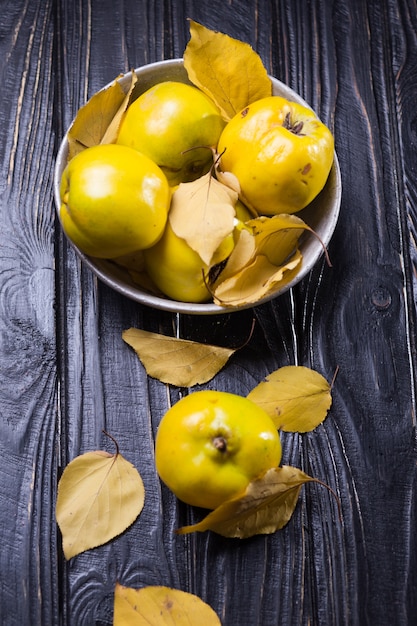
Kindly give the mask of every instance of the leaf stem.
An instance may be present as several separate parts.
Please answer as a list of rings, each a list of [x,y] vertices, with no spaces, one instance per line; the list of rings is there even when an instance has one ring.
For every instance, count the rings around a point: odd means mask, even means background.
[[[334,386],[337,375],[339,371],[339,365],[337,365],[334,373],[333,376],[332,380],[330,384],[330,389],[332,390]]]
[[[118,456],[120,452],[118,443],[116,439],[109,433],[106,430],[102,429],[103,434],[105,435],[114,443],[116,450],[115,456],[117,457]]]
[[[313,477],[309,477],[311,478],[311,482],[314,482],[326,488],[334,497],[336,501],[338,510],[339,522],[342,523],[342,513],[340,500],[338,496],[334,490],[328,485],[324,482],[319,479]]]

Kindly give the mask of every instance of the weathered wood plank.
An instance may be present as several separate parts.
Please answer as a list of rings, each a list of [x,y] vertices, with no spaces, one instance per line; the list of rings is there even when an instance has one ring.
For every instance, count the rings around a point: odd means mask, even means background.
[[[363,486],[364,505],[357,483],[366,475],[366,458],[360,447],[352,454],[362,425],[351,412],[358,409],[361,421],[369,410],[363,398],[356,396],[369,369],[369,349],[363,349],[363,365],[358,367],[351,350],[357,351],[357,326],[361,321],[367,331],[368,316],[361,297],[352,297],[352,288],[344,282],[369,284],[363,279],[365,262],[370,276],[373,269],[372,247],[377,241],[378,228],[371,219],[366,219],[366,232],[356,229],[357,222],[343,218],[334,247],[342,263],[349,263],[349,269],[338,264],[331,270],[321,267],[311,282],[283,302],[263,307],[258,315],[267,339],[277,330],[276,319],[283,316],[280,330],[287,338],[287,349],[258,355],[249,346],[250,359],[244,356],[245,350],[226,371],[221,373],[214,384],[218,387],[244,393],[269,371],[264,359],[275,366],[287,362],[311,363],[330,375],[338,364],[341,368],[336,389],[336,416],[343,420],[341,427],[336,420],[309,437],[288,436],[284,442],[287,458],[326,480],[339,491],[346,526],[357,531],[346,535],[334,519],[328,494],[322,492],[316,500],[305,495],[293,525],[272,539],[259,538],[240,548],[211,536],[176,539],[173,554],[170,533],[175,525],[194,518],[194,514],[166,494],[163,511],[168,533],[163,534],[165,549],[178,567],[169,575],[164,569],[149,577],[147,562],[153,552],[155,561],[165,562],[162,545],[147,541],[140,556],[136,551],[129,557],[139,559],[135,568],[126,564],[131,575],[124,574],[122,580],[129,585],[151,584],[154,580],[193,591],[206,599],[220,611],[226,623],[244,623],[247,608],[238,594],[227,593],[236,576],[251,605],[251,623],[267,623],[267,614],[280,616],[279,623],[303,623],[309,616],[324,614],[331,623],[344,623],[350,613],[355,616],[353,621],[362,619],[370,609],[376,616],[378,608],[371,599],[370,608],[353,600],[364,586],[370,585],[370,592],[380,584],[380,575],[377,579],[360,563],[366,553],[369,529],[365,525],[368,516],[373,523],[375,510],[368,513],[366,500],[369,496],[367,486]],[[372,134],[372,118],[376,120],[371,81],[356,77],[356,70],[367,73],[366,62],[370,63],[367,19],[360,21],[364,11],[348,20],[346,32],[337,32],[339,37],[345,37],[340,59],[329,54],[333,44],[330,13],[310,4],[311,20],[295,6],[282,8],[279,4],[275,9],[287,28],[288,38],[280,60],[287,81],[301,92],[330,121],[348,104],[353,108],[335,120],[336,138],[347,151],[344,155],[346,167],[361,166],[361,174],[368,183],[364,188],[354,187],[357,196],[345,195],[344,206],[352,214],[351,202],[360,210],[361,202],[373,206],[380,193],[374,169],[381,156],[369,151],[370,141],[361,139]],[[248,40],[263,53],[263,58],[270,58],[271,50],[253,39],[251,8],[240,6],[245,19],[234,25],[225,18],[221,26],[212,22],[214,13],[192,16],[209,26],[226,29],[229,34]],[[130,425],[143,422],[148,433],[154,429],[168,404],[160,401],[160,389],[148,399],[139,392],[132,406],[141,407]],[[74,603],[74,622],[80,609],[92,611],[97,605],[92,595],[81,590],[82,577],[76,572],[72,579],[78,603]],[[122,346],[117,353],[113,343],[111,379],[106,382],[106,370],[102,368],[102,390],[124,388],[123,378],[115,380],[117,358],[126,363]],[[164,43],[164,57],[182,52],[175,45],[175,28],[170,28]],[[150,509],[148,518],[139,521],[136,541],[141,537],[140,528],[162,528]],[[325,285],[329,282],[337,303],[329,319]],[[385,404],[372,384],[366,396],[372,406]],[[346,397],[345,381],[357,378],[351,374],[354,366],[361,381]],[[123,438],[120,426],[130,422],[126,411],[117,431],[113,425],[112,433]],[[222,580],[222,585],[208,585],[205,571],[210,571],[210,578]],[[356,155],[360,146],[361,154],[352,164],[350,145],[353,140]],[[208,322],[185,320],[190,326],[189,336],[194,326],[206,326]],[[344,240],[355,253],[354,260],[343,248]],[[272,32],[267,38],[263,29],[264,39],[275,50]],[[146,439],[147,461],[152,462],[151,446]],[[324,331],[336,330],[330,344]],[[108,352],[104,347],[107,335],[102,334],[102,355]],[[330,574],[323,566],[324,561],[332,563]],[[141,64],[141,51],[134,60],[133,65]],[[344,558],[334,564],[335,554],[343,554]],[[301,522],[309,532],[299,534]],[[128,43],[135,49],[140,37]],[[151,388],[158,389],[161,385],[151,380]],[[294,596],[303,599],[294,608]],[[353,181],[360,172],[349,171]],[[343,53],[351,63],[343,66]],[[157,486],[153,475],[149,490]],[[345,347],[353,333],[350,351]],[[292,568],[285,570],[285,562],[293,563]],[[161,58],[156,50],[150,59]],[[144,476],[148,474],[148,465],[143,465]],[[201,555],[204,555],[205,568],[201,568]],[[335,77],[339,80],[336,100]],[[324,527],[323,517],[332,520]],[[370,437],[372,430],[368,424],[366,434]],[[355,48],[350,44],[355,31]],[[132,360],[130,367],[141,370]],[[349,580],[344,576],[347,569],[351,574]],[[349,454],[345,452],[347,441],[350,445]],[[386,525],[380,525],[381,532],[385,533]],[[139,382],[144,386],[143,371]],[[351,134],[351,124],[358,132]],[[374,339],[371,335],[372,347],[375,354]],[[384,249],[384,264],[388,260]],[[328,592],[318,594],[318,588]],[[342,324],[343,335],[337,327]],[[355,56],[362,62],[355,64]],[[109,598],[107,612],[111,612]],[[90,571],[98,566],[92,563]]]
[[[343,525],[338,521],[336,503],[327,491],[314,485],[305,489],[292,523],[273,537],[259,537],[247,542],[231,542],[209,534],[173,539],[174,527],[200,518],[200,513],[182,505],[158,483],[153,468],[152,437],[162,414],[179,395],[156,381],[147,380],[135,356],[127,352],[119,337],[128,324],[174,333],[176,317],[147,311],[124,301],[101,286],[90,283],[86,275],[74,304],[84,312],[77,332],[82,334],[82,353],[89,364],[75,377],[76,352],[70,353],[78,338],[65,335],[69,424],[74,433],[68,440],[69,457],[94,445],[107,445],[98,435],[103,423],[119,441],[122,449],[144,476],[149,500],[137,524],[113,544],[77,558],[68,572],[70,589],[68,623],[96,620],[110,624],[113,587],[116,579],[131,586],[166,584],[195,592],[217,609],[225,624],[372,624],[405,623],[407,616],[404,597],[409,571],[404,565],[405,552],[416,567],[406,545],[410,530],[408,508],[412,493],[415,456],[413,445],[413,355],[406,331],[414,314],[408,289],[412,275],[404,265],[408,236],[404,221],[405,203],[396,203],[399,196],[397,169],[409,156],[399,146],[395,83],[389,79],[394,63],[407,63],[400,25],[407,23],[398,10],[400,3],[357,3],[354,8],[318,3],[211,3],[206,7],[184,7],[183,3],[154,3],[153,8],[131,7],[128,30],[123,31],[121,16],[117,14],[109,54],[93,33],[88,58],[101,57],[101,74],[73,75],[69,83],[87,81],[90,94],[122,69],[166,57],[181,56],[187,37],[186,16],[251,43],[259,51],[270,71],[299,91],[334,129],[344,180],[342,215],[330,250],[333,268],[322,262],[294,293],[253,311],[257,322],[253,339],[208,386],[245,394],[270,371],[286,363],[310,364],[330,379],[338,366],[332,414],[324,425],[308,436],[284,435],[284,459],[327,482],[340,497]],[[252,313],[225,320],[180,319],[181,333],[191,338],[222,336],[222,343],[247,336]],[[396,169],[388,163],[393,144],[396,149]],[[82,7],[90,13],[94,31],[96,5]],[[66,314],[71,321],[80,311],[67,306]],[[390,536],[391,550],[386,556],[386,537]],[[115,67],[128,59],[129,67]],[[137,444],[132,444],[132,433],[137,433]],[[386,576],[387,566],[396,575]]]
[[[6,624],[111,624],[115,581],[134,587],[160,583],[194,592],[214,606],[225,626],[258,626],[319,624],[371,626],[409,623],[417,612],[415,522],[417,514],[414,492],[416,457],[415,433],[416,297],[416,100],[417,8],[415,0],[378,0],[349,3],[219,0],[203,3],[168,1],[115,3],[105,0],[22,2],[7,7],[0,24],[3,86],[0,111],[1,160],[0,203],[2,234],[0,253],[0,415],[0,532],[2,536],[0,622]],[[180,317],[138,306],[101,285],[78,260],[55,224],[52,200],[52,172],[57,143],[80,105],[119,73],[151,61],[181,56],[188,38],[187,17],[250,43],[260,54],[270,72],[301,93],[334,130],[344,183],[341,217],[329,249],[332,268],[323,259],[301,285],[278,300],[246,312],[212,318]],[[174,528],[201,518],[202,512],[180,504],[159,482],[154,469],[153,438],[164,411],[185,392],[148,378],[134,353],[121,339],[123,329],[133,326],[224,345],[243,345],[256,319],[252,339],[207,386],[245,394],[273,369],[288,364],[311,365],[330,380],[338,367],[330,416],[313,434],[283,436],[284,460],[331,485],[340,500],[342,521],[332,494],[318,484],[304,487],[296,513],[286,528],[274,535],[238,542],[207,533],[175,538]],[[97,448],[113,450],[103,428],[117,438],[122,453],[139,469],[146,485],[146,505],[140,517],[127,532],[108,544],[63,563],[53,515],[58,468],[80,453]]]
[[[0,519],[1,553],[0,622],[8,625],[58,623],[57,532],[53,522],[56,485],[58,412],[54,310],[55,302],[52,179],[54,140],[52,116],[54,90],[52,1],[40,3],[16,2],[1,13],[0,40],[2,79],[0,114],[0,211],[1,233],[0,260],[0,478],[1,490]]]

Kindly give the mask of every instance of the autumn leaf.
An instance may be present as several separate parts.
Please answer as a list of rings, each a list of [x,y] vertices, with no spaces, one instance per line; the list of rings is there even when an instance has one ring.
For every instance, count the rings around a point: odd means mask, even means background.
[[[331,406],[331,387],[324,377],[316,371],[303,366],[285,366],[272,373],[262,382],[249,393],[247,397],[265,410],[272,418],[278,429],[290,432],[308,432],[317,427],[325,418]]]
[[[224,239],[234,231],[235,207],[238,197],[237,193],[214,178],[210,172],[193,182],[180,184],[178,188],[173,194],[169,214],[169,221],[172,229],[177,236],[185,240],[190,247],[198,254],[206,265],[210,266],[214,254]]]
[[[246,222],[247,228],[252,228],[255,245],[255,254],[266,256],[271,263],[277,266],[283,264],[294,251],[300,237],[304,231],[311,231],[311,228],[299,217],[295,215],[280,214],[271,217],[261,216]]]
[[[118,134],[120,125],[126,111],[130,102],[131,95],[135,86],[137,81],[137,75],[133,70],[131,73],[131,79],[130,83],[129,88],[125,94],[125,97],[117,109],[100,142],[101,144],[110,143],[114,143],[117,139]]]
[[[126,92],[117,78],[109,87],[94,94],[86,104],[80,108],[68,132],[69,160],[86,148],[103,143],[111,143],[116,140],[120,123],[129,102],[130,97],[137,80],[136,74],[132,71],[130,84]]]
[[[150,586],[139,589],[128,588],[116,583],[114,598],[114,611],[113,626],[160,626],[164,624],[174,626],[190,626],[191,624],[209,626],[221,626],[221,622],[213,609],[196,595],[176,589],[163,586]]]
[[[302,258],[301,253],[297,250],[291,258],[284,264],[280,267],[271,264],[266,256],[260,255],[256,256],[252,263],[227,280],[221,280],[217,287],[213,291],[213,302],[221,306],[255,304],[275,288],[279,286],[282,288],[293,280],[299,271]]]
[[[198,23],[190,20],[190,31],[191,37],[184,52],[184,66],[192,83],[193,83],[215,101],[225,119],[228,120],[249,104],[272,94],[272,85],[262,61],[258,54],[248,44],[233,38],[225,34],[210,30]]]
[[[301,488],[304,484],[315,480],[300,470],[290,466],[283,466],[268,470],[265,474],[250,483],[243,494],[225,502],[210,513],[199,523],[178,529],[177,534],[186,534],[192,532],[202,532],[210,530],[228,538],[247,538],[259,534],[270,534],[284,527],[290,519],[295,509]]]
[[[247,221],[241,229],[236,231],[236,241],[235,246],[221,272],[210,286],[214,302],[221,305],[237,305],[257,302],[278,286],[283,287],[291,282],[301,268],[302,258],[301,253],[297,247],[300,236],[306,230],[312,230],[299,216],[281,214],[271,217],[262,216]]]
[[[77,457],[65,468],[58,485],[58,491],[56,507],[56,519],[62,534],[64,554],[67,560],[86,550],[102,545],[117,536],[129,527],[142,511],[145,495],[144,486],[140,475],[133,465],[118,452],[113,455],[103,451],[92,451]]]
[[[230,357],[234,354],[235,350],[167,336],[138,329],[131,328],[122,332],[122,339],[134,349],[144,366],[149,376],[156,378],[162,382],[182,387],[189,387],[207,382],[217,374],[224,366]]]
[[[239,237],[226,265],[221,274],[221,282],[234,276],[253,263],[258,255],[266,256],[271,264],[279,266],[285,262],[295,251],[299,238],[304,230],[310,229],[298,216],[281,214],[273,217],[260,217],[246,221],[244,227],[238,231]]]

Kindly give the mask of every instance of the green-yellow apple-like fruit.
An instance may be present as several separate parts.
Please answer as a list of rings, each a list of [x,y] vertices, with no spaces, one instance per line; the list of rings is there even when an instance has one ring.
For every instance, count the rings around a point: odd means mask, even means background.
[[[227,172],[235,175],[240,187],[240,196],[243,202],[259,214],[269,216],[281,213],[292,214],[302,209],[314,199],[325,185],[334,159],[334,139],[332,133],[309,108],[279,96],[272,96],[257,101],[249,105],[230,120],[222,133],[218,143],[218,152],[221,156],[219,166],[220,172]]]
[[[250,482],[280,463],[282,450],[279,434],[270,416],[260,407],[248,399],[231,393],[212,390],[204,390],[191,393],[172,406],[162,418],[157,432],[155,448],[156,469],[161,479],[180,500],[192,505],[210,509],[214,509],[227,500],[244,492]]]
[[[197,252],[192,249],[184,239],[176,235],[168,220],[163,236],[155,245],[144,251],[145,264],[148,275],[161,292],[172,299],[183,302],[202,303],[211,300],[211,295],[206,285],[210,268],[203,261]],[[225,238],[214,254],[213,264],[219,263],[229,256],[234,246],[233,234]]]
[[[146,91],[130,104],[120,126],[117,143],[135,148],[148,156],[159,165],[166,175],[171,186],[184,182],[191,182],[208,172],[213,162],[212,148],[215,148],[225,124],[215,103],[195,86],[175,81],[165,81],[157,84]]]
[[[165,229],[172,191],[163,172],[150,158],[129,147],[112,144],[104,144],[85,149],[69,161],[62,175],[60,189],[61,204],[60,209],[60,217],[63,228],[68,237],[81,251],[90,256],[102,258],[113,258],[152,246],[159,240]]]

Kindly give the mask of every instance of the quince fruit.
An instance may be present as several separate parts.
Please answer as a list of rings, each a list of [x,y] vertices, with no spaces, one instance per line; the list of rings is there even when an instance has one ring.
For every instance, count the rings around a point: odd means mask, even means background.
[[[279,96],[271,96],[257,101],[249,105],[230,120],[221,134],[218,144],[218,151],[220,158],[218,177],[223,180],[222,173],[232,174],[237,180],[240,197],[245,204],[260,215],[270,216],[281,213],[291,214],[300,211],[315,198],[325,185],[334,159],[334,139],[332,133],[318,118],[313,111],[302,105]]]
[[[156,435],[155,450],[156,469],[161,479],[179,499],[188,504],[213,510],[227,500],[243,493],[250,482],[268,470],[279,465],[282,451],[279,434],[269,415],[260,407],[247,398],[223,391],[202,390],[184,397],[170,408],[162,418]]]
[[[64,231],[71,241],[83,252],[88,255],[101,258],[114,258],[147,248],[155,244],[162,235],[165,228],[171,197],[171,191],[167,180],[161,169],[148,157],[128,147],[112,144],[102,144],[85,149],[69,161],[62,175],[60,189],[61,204],[60,217]]]
[[[215,103],[199,89],[191,85],[175,81],[165,81],[157,84],[146,91],[130,104],[121,123],[116,143],[134,148],[145,154],[162,168],[172,187],[182,182],[191,182],[208,172],[213,162],[213,152],[225,124]]]
[[[176,235],[168,220],[163,236],[155,245],[143,252],[144,256],[146,271],[157,288],[165,295],[177,301],[196,303],[208,302],[212,297],[206,285],[210,268],[201,258],[199,254],[189,246],[186,240]],[[234,246],[233,234],[225,238],[216,251],[211,265],[219,263],[229,256]]]

